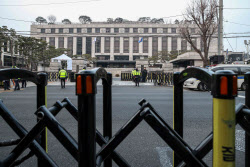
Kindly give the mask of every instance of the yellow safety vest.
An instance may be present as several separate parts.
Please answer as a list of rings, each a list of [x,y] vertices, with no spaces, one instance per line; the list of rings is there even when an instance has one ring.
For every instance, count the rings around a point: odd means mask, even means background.
[[[66,70],[63,69],[59,71],[59,74],[60,78],[66,78],[67,74]]]
[[[134,74],[135,76],[139,76],[140,75],[140,71],[135,71]]]
[[[136,70],[133,70],[132,73],[133,77],[135,74]]]

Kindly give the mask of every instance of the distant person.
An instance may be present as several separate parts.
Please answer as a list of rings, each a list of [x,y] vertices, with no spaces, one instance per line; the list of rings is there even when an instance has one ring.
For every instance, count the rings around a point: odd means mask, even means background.
[[[4,83],[4,90],[10,90],[10,87],[9,89],[10,85],[10,81],[9,80],[5,80],[3,81]]]
[[[135,86],[138,86],[139,88],[140,76],[141,74],[139,70],[136,68],[136,71],[134,72],[135,80]]]
[[[132,81],[135,82],[135,75],[134,75],[136,71],[136,69],[135,67],[133,71],[132,69],[131,75],[132,73]]]
[[[15,86],[14,90],[17,91],[15,90],[20,90],[20,84],[19,86],[20,78],[16,78],[18,79],[14,79],[15,85]],[[17,68],[17,66],[12,66],[12,68]]]
[[[64,67],[61,68],[63,69],[59,71],[59,77],[61,80],[61,88],[65,88],[65,80],[67,77],[67,73],[65,69],[64,71]]]
[[[86,70],[86,66],[85,68],[84,66],[82,70]]]
[[[145,66],[142,72],[142,82],[146,82],[147,73],[148,73],[146,69],[146,68]]]

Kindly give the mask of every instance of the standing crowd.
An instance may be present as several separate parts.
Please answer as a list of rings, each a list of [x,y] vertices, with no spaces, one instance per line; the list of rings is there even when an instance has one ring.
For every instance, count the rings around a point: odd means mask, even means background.
[[[12,81],[13,85],[14,87],[15,85],[14,89],[16,92],[16,90],[20,90],[20,86],[19,83],[22,82],[22,88],[26,88],[27,84],[26,80],[19,78],[15,78],[8,80],[6,80],[2,81],[4,82],[4,90],[10,90],[11,84],[10,84]],[[17,68],[16,66],[12,66],[12,68]]]

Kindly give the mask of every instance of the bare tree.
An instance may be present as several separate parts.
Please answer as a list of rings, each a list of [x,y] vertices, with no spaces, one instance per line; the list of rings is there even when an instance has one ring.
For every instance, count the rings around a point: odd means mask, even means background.
[[[183,38],[187,40],[187,41],[192,47],[200,56],[203,62],[204,67],[208,65],[209,63],[208,55],[211,42],[214,37],[214,35],[217,31],[218,24],[217,23],[218,17],[218,13],[217,9],[218,5],[216,0],[193,0],[193,2],[187,7],[186,12],[184,16],[184,21],[180,22],[179,27],[180,32]],[[199,35],[201,39],[201,43],[203,47],[200,49],[198,49],[194,41],[195,35],[197,38],[197,35]],[[198,28],[197,29],[194,33],[194,28]]]
[[[48,18],[50,24],[54,24],[56,21],[56,17],[54,15],[50,15],[46,18]]]

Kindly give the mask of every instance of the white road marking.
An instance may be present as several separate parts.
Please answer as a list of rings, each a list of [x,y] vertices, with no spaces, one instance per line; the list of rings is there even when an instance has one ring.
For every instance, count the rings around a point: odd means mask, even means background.
[[[245,98],[245,96],[238,95],[238,97],[243,98]]]
[[[245,131],[241,130],[236,130],[235,133],[235,149],[239,151],[245,152]]]
[[[172,149],[169,147],[156,147],[156,149],[158,153],[160,158],[160,162],[162,166],[163,167],[173,167],[173,164],[172,166],[171,161],[167,154],[168,152],[172,152]]]
[[[164,167],[173,167],[173,165],[171,163],[171,158],[167,155],[170,154],[172,155],[172,149],[169,147],[156,147],[156,149],[158,153],[160,160],[161,166]],[[235,149],[242,152],[245,152],[245,131],[241,130],[236,130],[235,133]],[[192,148],[194,148],[193,146]]]

